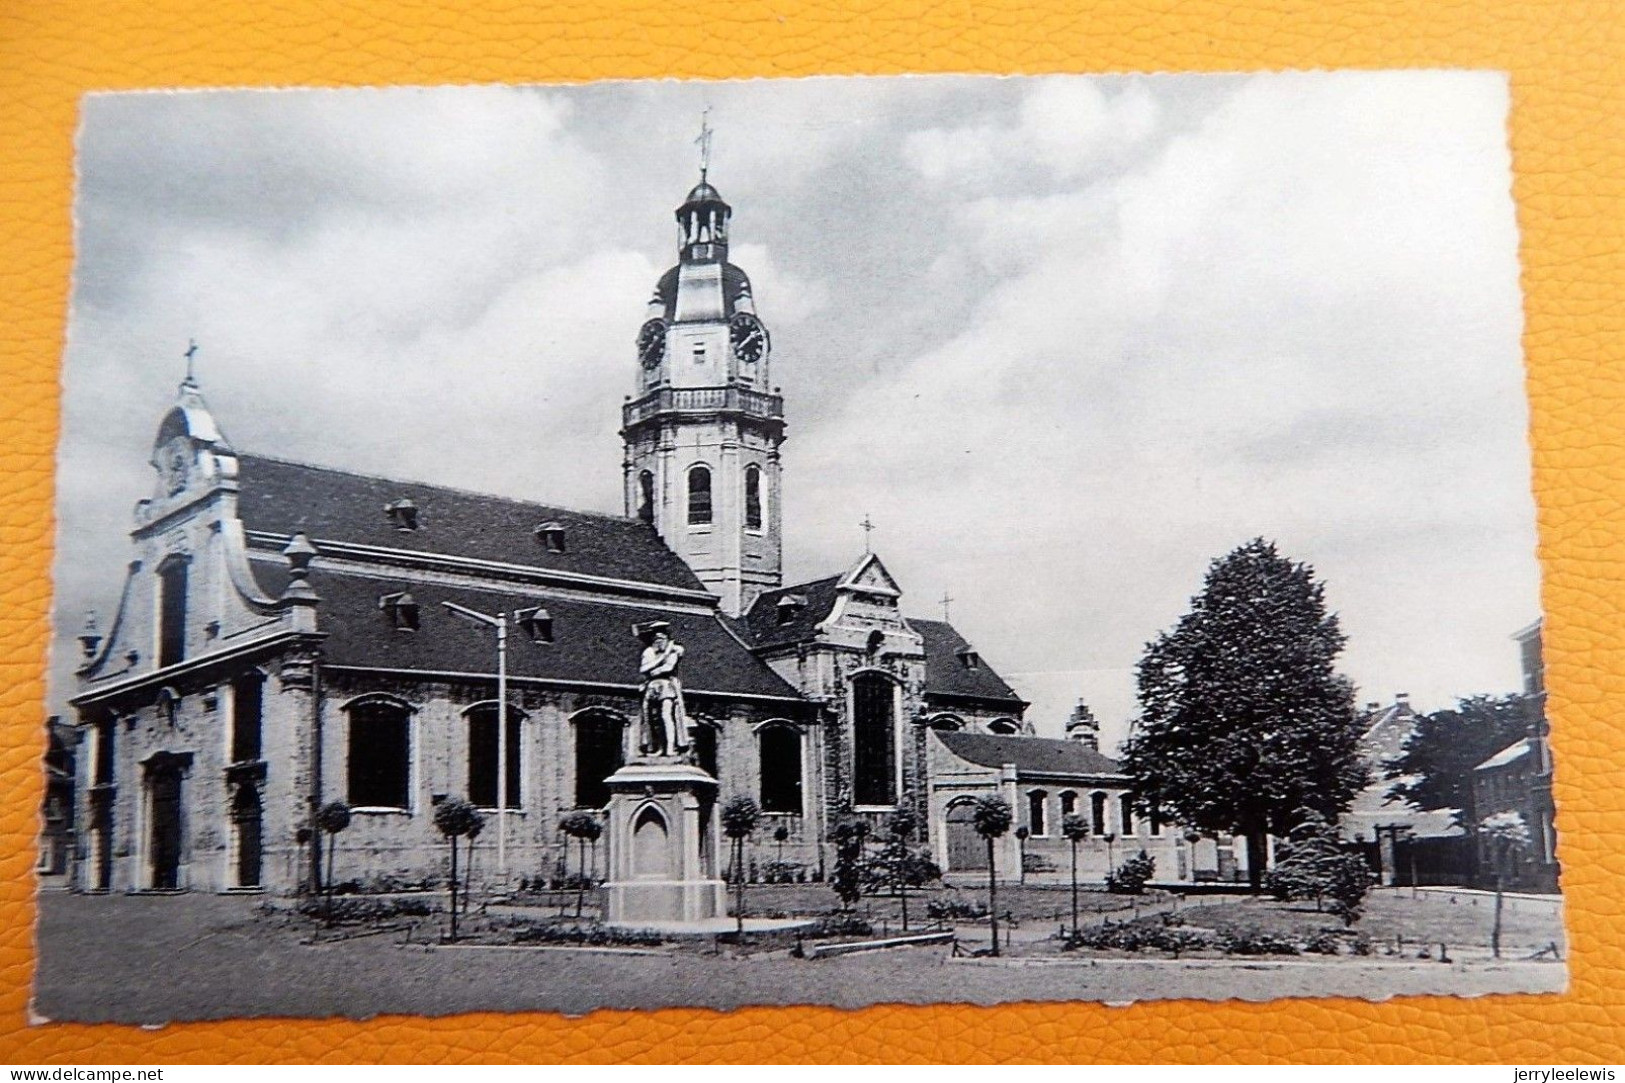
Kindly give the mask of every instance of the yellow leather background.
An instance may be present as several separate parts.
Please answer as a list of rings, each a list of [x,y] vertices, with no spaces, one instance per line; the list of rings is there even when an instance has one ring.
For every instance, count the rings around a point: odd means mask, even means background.
[[[462,4],[285,0],[0,1],[0,349],[0,676],[0,1062],[359,1060],[775,1060],[1448,1060],[1625,1062],[1625,628],[1625,378],[1621,294],[1625,286],[1625,9],[1607,0],[1564,3],[1495,0],[1223,3],[1218,0],[938,0],[580,0]],[[32,965],[32,844],[38,804],[57,392],[71,262],[72,151],[78,98],[85,90],[174,86],[561,81],[617,77],[791,76],[821,73],[1130,71],[1472,66],[1512,72],[1512,133],[1528,321],[1526,334],[1548,625],[1546,639],[1572,952],[1572,990],[1566,997],[1292,1002],[1263,1005],[1164,1003],[1116,1009],[1093,1005],[773,1010],[597,1014],[577,1021],[542,1015],[315,1022],[270,1021],[138,1028],[26,1025]]]

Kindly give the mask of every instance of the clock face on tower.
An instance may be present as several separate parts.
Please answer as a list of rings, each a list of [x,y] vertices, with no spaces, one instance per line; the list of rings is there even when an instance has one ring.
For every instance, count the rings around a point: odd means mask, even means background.
[[[666,340],[666,325],[662,319],[651,319],[645,323],[638,334],[637,347],[639,358],[644,367],[652,369],[659,365],[664,356]]]
[[[753,363],[759,361],[768,350],[768,341],[766,329],[754,315],[747,313],[741,313],[734,316],[730,323],[730,340],[734,355],[744,362]]]

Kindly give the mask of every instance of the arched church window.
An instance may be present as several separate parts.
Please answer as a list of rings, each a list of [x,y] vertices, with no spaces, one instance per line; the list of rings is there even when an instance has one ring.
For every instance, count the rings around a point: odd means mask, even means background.
[[[1061,813],[1063,817],[1075,814],[1077,810],[1077,794],[1072,791],[1065,791],[1061,793],[1059,798],[1060,802]]]
[[[159,568],[159,633],[158,666],[163,667],[184,661],[186,644],[188,561],[181,557],[173,557]]]
[[[648,471],[644,471],[639,474],[638,511],[638,518],[644,523],[652,523],[654,519],[654,475]]]
[[[760,530],[763,525],[763,514],[761,494],[761,470],[753,464],[745,470],[745,524],[747,529]]]
[[[959,718],[950,714],[941,714],[931,718],[929,722],[930,728],[943,732],[954,732],[962,729],[963,723]]]
[[[235,763],[259,760],[261,756],[264,675],[256,669],[235,679],[231,686],[231,725],[231,761]]]
[[[712,523],[712,506],[711,471],[703,465],[696,465],[688,473],[688,522],[693,525]]]
[[[610,793],[604,781],[624,764],[623,720],[618,716],[607,713],[592,713],[577,718],[574,728],[575,750],[575,803],[578,808],[603,808],[608,802]]]
[[[997,718],[988,723],[988,729],[990,733],[998,735],[1015,735],[1019,733],[1020,729],[1019,723],[1009,718]]]
[[[1048,834],[1047,827],[1047,792],[1042,790],[1035,790],[1028,793],[1029,811],[1029,829],[1032,836],[1044,836]]]
[[[411,710],[404,705],[384,699],[356,704],[348,708],[349,726],[347,756],[347,797],[352,807],[409,809],[411,780]]]
[[[1090,794],[1091,808],[1091,827],[1094,835],[1101,836],[1107,833],[1107,794],[1100,792]]]
[[[1133,796],[1126,793],[1120,796],[1119,803],[1120,833],[1125,836],[1137,834],[1133,808]]]
[[[759,736],[760,774],[760,801],[763,812],[801,815],[803,811],[802,784],[802,739],[800,734],[790,726],[770,725],[761,730]]]
[[[468,780],[467,791],[469,800],[481,808],[495,808],[497,803],[497,781],[502,750],[498,742],[498,704],[480,704],[467,711],[468,733]],[[504,788],[504,798],[507,808],[521,808],[521,780],[522,714],[509,706],[506,719],[506,780]]]
[[[896,802],[894,713],[894,684],[880,674],[866,673],[858,676],[852,681],[854,742],[853,796],[855,804],[862,806],[891,806]]]

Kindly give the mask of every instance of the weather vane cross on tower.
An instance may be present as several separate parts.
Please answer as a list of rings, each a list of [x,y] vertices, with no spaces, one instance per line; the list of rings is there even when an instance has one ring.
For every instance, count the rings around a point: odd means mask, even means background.
[[[186,383],[191,384],[195,383],[194,370],[194,359],[199,347],[194,339],[189,339],[189,345],[183,355],[186,360]]]
[[[700,133],[694,142],[700,147],[701,178],[702,184],[707,180],[714,130],[709,126],[708,119],[711,108],[708,104],[702,112],[702,123]]]
[[[953,600],[949,592],[945,590],[944,594],[940,601],[943,611],[943,619],[946,624],[950,619],[950,605]]]
[[[872,552],[870,536],[875,527],[867,513],[865,519],[858,525],[864,530],[865,536],[865,550],[866,556]]]

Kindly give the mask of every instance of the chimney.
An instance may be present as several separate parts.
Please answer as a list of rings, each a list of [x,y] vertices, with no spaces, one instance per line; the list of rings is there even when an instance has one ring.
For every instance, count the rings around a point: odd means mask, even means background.
[[[1066,736],[1070,740],[1079,742],[1091,750],[1098,751],[1099,745],[1099,723],[1084,701],[1080,698],[1066,725]]]

